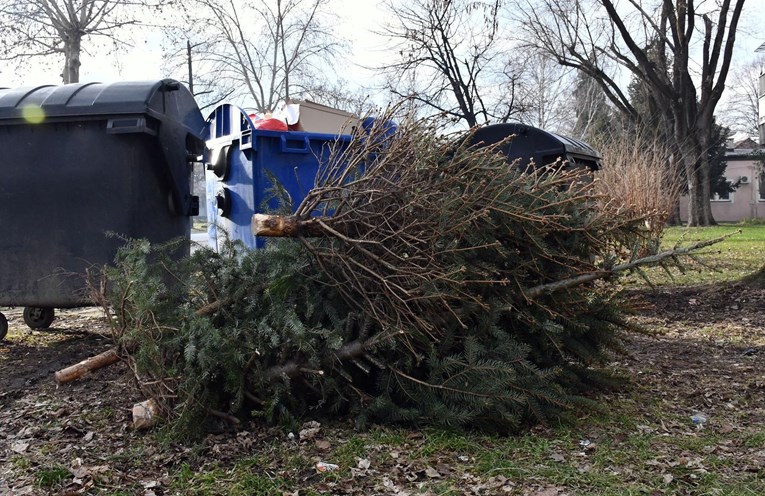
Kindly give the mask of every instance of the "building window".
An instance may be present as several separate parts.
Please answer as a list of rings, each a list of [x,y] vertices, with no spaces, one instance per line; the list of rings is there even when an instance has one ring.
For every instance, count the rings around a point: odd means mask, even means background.
[[[722,194],[714,193],[711,199],[712,202],[732,202],[733,200],[733,193],[729,192],[727,192]]]
[[[758,201],[765,202],[765,172],[760,172],[758,175],[757,185],[758,195]]]

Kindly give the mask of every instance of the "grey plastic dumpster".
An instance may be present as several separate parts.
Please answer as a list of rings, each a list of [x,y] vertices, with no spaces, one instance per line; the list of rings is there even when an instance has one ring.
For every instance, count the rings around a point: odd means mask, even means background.
[[[50,326],[54,309],[90,305],[84,275],[89,267],[113,262],[117,250],[124,242],[122,238],[146,238],[154,244],[189,235],[190,217],[198,211],[198,201],[191,191],[191,165],[204,151],[205,122],[192,96],[184,86],[173,80],[139,82],[97,83],[0,89],[0,148],[3,152],[0,184],[0,306],[25,306],[24,318],[29,327],[40,328]],[[7,331],[7,320],[0,313],[0,335]]]
[[[560,159],[571,167],[585,167],[591,170],[595,171],[600,169],[601,155],[589,145],[580,140],[564,136],[527,125],[516,123],[506,123],[485,126],[479,129],[471,136],[471,143],[489,145],[497,143],[509,136],[514,135],[513,139],[504,144],[501,149],[511,163],[518,160],[517,166],[523,170],[528,170],[533,162],[534,167],[539,167],[551,164]]]

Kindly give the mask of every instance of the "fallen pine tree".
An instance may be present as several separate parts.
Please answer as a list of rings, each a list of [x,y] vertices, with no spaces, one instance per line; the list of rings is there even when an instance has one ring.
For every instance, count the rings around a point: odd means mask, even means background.
[[[271,240],[263,250],[248,250],[232,242],[219,253],[201,249],[179,263],[162,257],[162,251],[136,239],[121,251],[114,267],[107,268],[102,300],[142,390],[181,433],[198,429],[206,418],[262,417],[272,422],[284,422],[310,415],[353,415],[361,424],[372,421],[432,423],[513,431],[529,423],[563,418],[579,407],[597,405],[585,393],[618,383],[618,378],[602,366],[621,346],[624,304],[616,297],[611,276],[615,265],[627,269],[643,231],[642,219],[625,208],[615,209],[595,193],[587,172],[547,168],[527,175],[509,167],[495,149],[470,147],[420,122],[404,122],[393,136],[386,126],[354,139],[348,148],[334,154],[312,190],[291,217],[274,218],[270,230],[290,222],[289,239]]]

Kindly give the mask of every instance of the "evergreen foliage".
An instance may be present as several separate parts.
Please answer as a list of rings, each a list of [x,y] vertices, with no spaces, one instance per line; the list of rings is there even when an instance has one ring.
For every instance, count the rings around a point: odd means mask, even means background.
[[[600,280],[537,295],[537,286],[607,269],[641,235],[641,219],[624,208],[613,209],[599,201],[586,172],[549,168],[526,174],[507,166],[497,147],[477,149],[422,122],[406,122],[394,133],[385,125],[357,136],[347,150],[334,154],[317,185],[297,209],[296,216],[325,230],[326,237],[271,240],[263,250],[250,250],[229,242],[219,254],[204,248],[177,262],[141,241],[130,242],[106,271],[105,307],[113,314],[114,332],[131,355],[140,387],[161,404],[178,432],[194,432],[210,414],[230,418],[261,417],[271,422],[290,422],[305,416],[352,414],[360,424],[383,422],[432,423],[512,432],[532,422],[560,420],[582,405],[594,406],[585,394],[619,379],[600,367],[621,344],[622,304],[615,300],[613,282]]]
[[[711,146],[708,152],[708,158],[710,165],[710,188],[712,195],[717,194],[721,196],[734,192],[737,188],[737,184],[730,181],[725,177],[725,172],[727,168],[726,152],[727,144],[727,140],[730,130],[720,125],[715,122],[713,128],[711,135]]]

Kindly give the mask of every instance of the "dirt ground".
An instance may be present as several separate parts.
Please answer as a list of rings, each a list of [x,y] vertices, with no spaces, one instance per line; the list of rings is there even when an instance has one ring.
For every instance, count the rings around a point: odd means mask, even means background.
[[[30,331],[22,324],[21,309],[5,310],[11,327],[8,339],[0,344],[0,495],[47,494],[182,494],[172,480],[183,466],[193,467],[199,457],[215,457],[224,464],[260,442],[281,435],[274,429],[252,425],[245,432],[214,435],[196,447],[162,443],[156,436],[131,429],[131,406],[142,399],[133,387],[126,366],[117,363],[71,384],[56,386],[53,372],[109,348],[106,326],[96,309],[60,311],[50,331]],[[636,385],[635,393],[665,405],[665,409],[682,415],[692,411],[701,411],[723,440],[731,433],[747,431],[747,440],[761,432],[765,414],[765,291],[734,284],[728,286],[649,290],[632,293],[644,305],[633,319],[661,335],[635,335],[628,344],[628,354],[615,365],[630,373]],[[405,494],[401,488],[415,489],[417,473],[425,468],[398,469],[400,462],[381,470],[387,477],[357,478],[354,489],[336,487],[327,494]],[[720,442],[718,455],[731,461],[719,469],[752,473],[765,470],[765,449],[756,443]],[[503,494],[492,478],[462,477],[464,494]],[[326,483],[312,478],[313,468],[295,469],[292,473],[319,494]],[[565,488],[554,490],[513,485],[511,492],[522,494],[567,494]],[[655,420],[654,424],[672,433],[677,416]],[[678,448],[654,446],[676,457]],[[646,404],[644,414],[648,419],[657,410]]]

